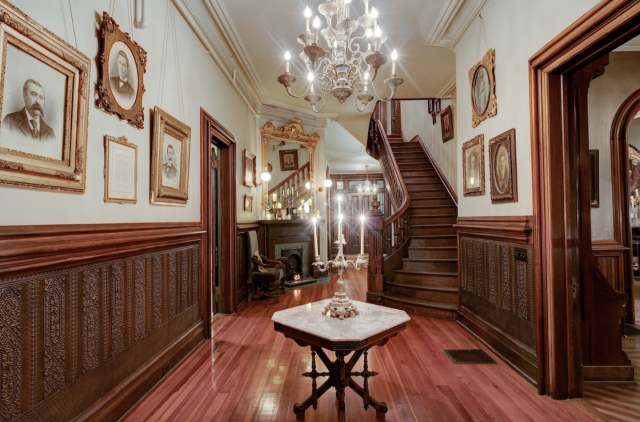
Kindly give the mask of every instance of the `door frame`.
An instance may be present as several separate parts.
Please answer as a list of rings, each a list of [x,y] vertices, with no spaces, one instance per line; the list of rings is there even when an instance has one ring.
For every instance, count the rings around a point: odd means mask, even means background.
[[[204,233],[202,242],[205,246],[201,252],[204,271],[201,278],[202,304],[201,311],[209,328],[211,324],[211,312],[212,308],[210,274],[212,270],[209,258],[212,252],[213,246],[210,235],[212,229],[211,190],[211,179],[210,175],[211,161],[211,141],[212,137],[220,152],[220,189],[218,193],[222,216],[220,235],[221,245],[220,280],[219,284],[222,288],[221,297],[221,313],[234,313],[236,309],[236,292],[235,287],[237,271],[236,261],[237,213],[236,188],[236,146],[233,135],[201,107],[200,120],[201,126],[200,130],[201,140],[200,159],[201,163],[200,182],[201,214],[201,229]],[[211,330],[207,329],[207,338],[211,338]]]
[[[575,200],[575,186],[571,186],[571,173],[577,171],[568,153],[571,149],[567,103],[567,76],[604,55],[640,33],[640,0],[608,0],[597,5],[529,59],[532,174],[534,229],[537,352],[539,373],[539,393],[548,395],[557,400],[582,396],[582,383],[580,321],[575,319],[572,281],[576,276],[577,239],[574,229],[577,217],[570,206]]]

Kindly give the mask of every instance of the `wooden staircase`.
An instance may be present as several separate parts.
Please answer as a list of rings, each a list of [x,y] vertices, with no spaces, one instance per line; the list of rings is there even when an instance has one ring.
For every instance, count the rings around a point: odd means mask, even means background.
[[[408,257],[403,259],[403,268],[394,272],[393,281],[388,281],[381,302],[386,306],[402,309],[410,313],[446,319],[456,319],[458,304],[458,263],[457,238],[454,226],[457,219],[457,207],[421,145],[416,139],[410,142],[404,142],[402,135],[386,135],[410,197],[410,204],[408,210],[409,238]]]

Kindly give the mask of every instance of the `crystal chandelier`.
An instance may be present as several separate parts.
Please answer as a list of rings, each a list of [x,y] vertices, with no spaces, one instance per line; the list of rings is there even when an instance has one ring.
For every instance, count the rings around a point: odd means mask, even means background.
[[[359,197],[371,195],[376,195],[378,188],[377,184],[373,184],[369,181],[368,176],[368,166],[370,165],[365,165],[366,180],[364,184],[358,184],[356,187]]]
[[[355,20],[349,17],[350,0],[327,0],[319,5],[318,10],[326,19],[327,27],[321,30],[321,20],[317,15],[313,20],[313,30],[310,30],[311,10],[308,6],[304,13],[306,20],[306,31],[297,38],[304,48],[300,56],[308,71],[309,84],[305,93],[301,95],[292,94],[291,86],[297,79],[289,70],[291,55],[288,50],[285,54],[286,72],[277,79],[286,89],[289,95],[296,98],[304,98],[317,114],[324,109],[327,92],[331,94],[341,103],[354,94],[355,106],[359,112],[363,112],[367,104],[375,98],[381,101],[390,101],[394,96],[397,88],[404,80],[395,76],[395,68],[398,55],[395,49],[392,54],[392,65],[391,76],[383,81],[392,90],[389,98],[383,100],[379,97],[373,84],[378,74],[378,70],[388,61],[387,56],[379,52],[380,46],[388,39],[377,22],[378,12],[374,7],[369,12],[369,0],[365,0],[365,14]],[[313,82],[318,78],[323,96],[315,92]],[[318,46],[319,34],[325,39],[329,49]],[[361,26],[365,32],[359,36],[353,35]],[[316,109],[316,105],[322,99],[321,109]],[[373,95],[369,93],[369,87],[372,87]],[[333,16],[337,16],[334,27]]]

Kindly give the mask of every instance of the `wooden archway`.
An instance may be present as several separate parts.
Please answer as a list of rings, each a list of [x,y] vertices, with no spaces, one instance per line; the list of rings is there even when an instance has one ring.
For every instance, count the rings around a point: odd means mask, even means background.
[[[269,120],[264,126],[259,129],[261,134],[261,166],[266,167],[268,160],[268,148],[271,141],[276,140],[290,142],[303,145],[308,149],[310,156],[309,160],[310,180],[313,185],[314,181],[314,154],[317,144],[321,138],[318,129],[311,135],[305,135],[302,119],[295,118],[285,125],[280,127],[275,127],[273,120]],[[268,182],[264,182],[262,193],[262,203],[264,209],[264,204],[268,203],[267,195],[269,191]]]

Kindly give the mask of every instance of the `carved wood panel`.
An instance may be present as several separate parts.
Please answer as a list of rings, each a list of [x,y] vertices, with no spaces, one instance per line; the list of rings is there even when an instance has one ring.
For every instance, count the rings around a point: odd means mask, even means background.
[[[201,319],[199,309],[200,248],[198,244],[147,254],[36,274],[18,278],[0,279],[0,421],[72,420],[142,366]],[[171,320],[162,318],[167,285],[172,293],[173,314]],[[174,282],[163,285],[163,279]]]
[[[535,307],[533,265],[533,246],[460,236],[460,256],[462,260],[460,266],[461,304],[469,309],[486,322],[522,342],[534,352],[536,347],[534,316]],[[515,259],[515,247],[527,249],[527,260],[523,261]],[[489,283],[487,288],[484,279]]]
[[[246,240],[246,233],[237,233],[236,250],[237,279],[236,288],[237,289],[236,304],[238,306],[247,300],[248,294],[247,286],[248,272],[248,256]]]
[[[625,251],[594,250],[593,252],[597,259],[597,265],[598,267],[614,290],[627,293],[625,278],[626,271],[625,266],[626,262],[625,257]]]

